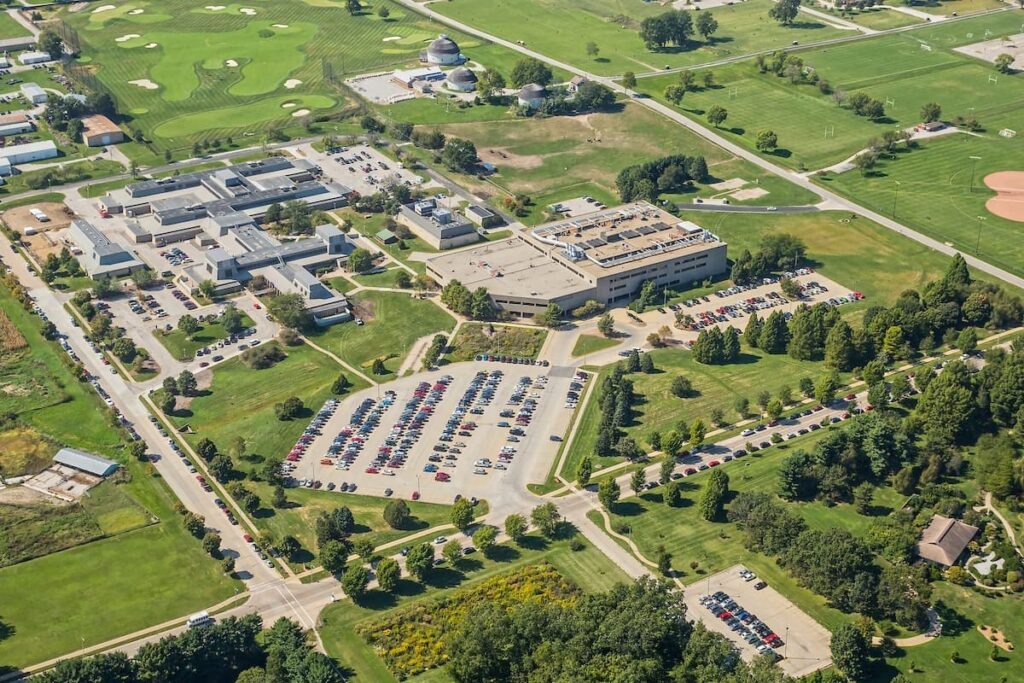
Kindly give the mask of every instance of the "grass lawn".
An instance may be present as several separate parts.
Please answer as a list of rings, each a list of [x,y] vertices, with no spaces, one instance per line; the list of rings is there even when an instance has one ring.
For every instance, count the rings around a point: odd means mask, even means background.
[[[455,338],[449,345],[452,350],[447,355],[448,361],[455,362],[469,360],[480,354],[492,354],[531,358],[536,358],[548,334],[547,329],[472,323],[468,323],[461,326]]]
[[[383,358],[388,374],[383,379],[392,379],[415,341],[423,336],[439,332],[449,332],[454,328],[455,319],[436,304],[405,294],[396,292],[365,290],[350,296],[354,314],[362,318],[366,324],[359,326],[349,323],[327,327],[310,335],[315,341],[351,364],[369,373],[374,359]]]
[[[285,490],[291,507],[282,510],[264,509],[253,517],[257,525],[274,533],[277,538],[290,534],[300,541],[304,551],[295,559],[299,563],[311,561],[317,549],[315,538],[315,520],[321,512],[344,506],[350,509],[356,521],[356,529],[351,540],[370,539],[376,547],[430,527],[450,524],[450,506],[416,501],[406,501],[414,518],[408,528],[396,530],[387,525],[383,517],[383,510],[390,499],[371,496],[298,488]],[[268,502],[272,493],[270,487],[264,484],[254,484],[253,490]]]
[[[535,199],[530,219],[542,219],[547,206],[558,201],[589,195],[609,205],[617,204],[615,178],[624,167],[670,154],[703,155],[711,168],[712,183],[737,177],[760,182],[769,193],[757,201],[785,205],[813,201],[813,195],[781,179],[765,175],[754,167],[650,110],[634,103],[624,103],[618,111],[578,116],[522,119],[485,123],[459,123],[440,127],[445,133],[474,141],[481,159],[495,165],[499,171],[484,183],[472,177],[459,175],[459,180],[493,195],[492,183],[510,194],[527,194]],[[719,191],[707,186],[696,186],[692,191],[665,196],[671,200],[689,202],[695,197],[711,197]]]
[[[4,13],[0,18],[0,39],[17,38],[30,35],[29,31],[12,17],[10,14]]]
[[[79,189],[79,194],[86,198],[95,198],[100,197],[111,191],[122,188],[136,181],[131,178],[123,178],[121,179],[107,181],[85,186]]]
[[[1006,140],[995,133],[1001,127],[996,124],[981,137],[964,134],[956,134],[930,141],[918,149],[896,155],[895,159],[883,159],[870,176],[864,176],[855,171],[822,179],[820,183],[890,216],[896,202],[896,218],[914,229],[1018,275],[1024,274],[1024,242],[1020,240],[1021,224],[988,213],[984,203],[996,194],[981,182],[989,173],[1020,168],[1019,160],[1024,156],[1024,141],[1021,136]],[[981,157],[976,162],[973,193],[971,189],[972,156]],[[896,197],[897,181],[900,193]]]
[[[362,286],[369,287],[398,288],[397,279],[400,273],[409,273],[403,268],[396,266],[379,272],[355,275],[353,279]]]
[[[384,229],[387,218],[386,214],[359,214],[349,208],[337,212],[338,216],[344,220],[349,222],[356,231],[370,238],[375,248],[388,254],[412,269],[419,274],[425,274],[425,264],[421,261],[410,260],[410,254],[417,252],[431,254],[439,251],[418,237],[412,236],[400,241],[407,247],[403,250],[398,243],[385,245],[377,241],[374,237],[377,233]],[[370,215],[369,219],[363,216]]]
[[[349,277],[341,276],[337,276],[332,278],[327,279],[327,284],[333,289],[339,293],[343,294],[356,288],[358,286]]]
[[[124,173],[124,167],[118,162],[107,160],[86,160],[65,164],[62,171],[50,169],[31,171],[9,177],[4,185],[0,189],[0,196],[7,194],[15,194],[32,189],[42,189],[32,187],[33,182],[44,177],[48,173],[57,173],[57,178],[53,182],[58,184],[79,182]]]
[[[877,668],[872,681],[888,681],[898,671],[913,680],[953,683],[973,683],[980,681],[1019,680],[1022,663],[1019,643],[1024,642],[1024,625],[1020,617],[1024,604],[1024,599],[1019,595],[985,594],[980,591],[944,583],[936,583],[934,592],[943,624],[943,632],[941,637],[920,646],[906,649],[902,656],[887,659]],[[976,629],[983,624],[998,629],[1014,646],[1015,652],[1000,651],[999,661],[993,662],[990,658],[993,645]],[[955,650],[961,655],[958,663],[951,662],[950,655]],[[908,673],[912,662],[916,673]]]
[[[873,8],[860,11],[850,11],[844,14],[836,15],[863,26],[877,30],[884,30],[921,23],[921,19],[893,9],[881,8]]]
[[[121,434],[110,427],[107,408],[89,386],[75,379],[66,363],[63,353],[55,343],[44,339],[40,332],[40,319],[28,313],[10,295],[8,290],[0,284],[0,312],[8,317],[21,333],[28,345],[24,349],[0,354],[0,385],[7,387],[0,395],[0,411],[14,413],[29,426],[58,442],[113,457],[120,453],[122,444]]]
[[[230,336],[219,321],[212,323],[201,322],[202,328],[190,338],[183,332],[177,328],[167,333],[154,333],[155,337],[162,343],[175,358],[181,361],[187,361],[193,359],[197,350],[226,338]],[[241,313],[241,324],[245,327],[253,326],[253,322],[245,313]]]
[[[1006,6],[998,0],[931,0],[923,3],[915,3],[914,8],[928,13],[948,15],[955,11],[962,16],[968,14]]]
[[[361,624],[381,616],[394,609],[442,597],[453,588],[471,586],[494,575],[543,560],[552,564],[564,576],[589,593],[604,591],[618,583],[628,581],[628,577],[599,551],[586,542],[583,550],[574,552],[568,548],[568,540],[550,541],[531,534],[520,548],[506,543],[493,553],[494,559],[486,559],[479,553],[460,560],[457,569],[444,565],[434,571],[434,576],[426,586],[407,579],[401,580],[396,597],[371,591],[359,607],[346,600],[327,606],[321,615],[322,622],[321,635],[328,653],[350,667],[357,682],[389,683],[396,680],[373,650],[356,633],[356,628]],[[447,682],[452,681],[443,669],[437,669],[412,679],[416,681]]]
[[[636,374],[631,375],[638,398],[633,417],[624,431],[645,447],[651,431],[665,432],[676,428],[679,423],[689,424],[699,417],[710,426],[709,410],[715,406],[723,410],[727,420],[739,420],[734,407],[737,399],[746,397],[755,411],[758,392],[768,391],[774,396],[783,385],[789,387],[798,396],[797,384],[803,376],[816,380],[825,371],[821,362],[813,361],[797,361],[786,355],[767,354],[744,346],[741,363],[719,366],[698,364],[689,352],[677,349],[662,349],[651,352],[657,371],[652,375]],[[587,455],[594,457],[596,470],[621,460],[615,456],[595,457],[594,453],[600,416],[598,397],[600,384],[615,365],[607,365],[594,380],[597,385],[583,410],[576,435],[563,466],[562,476],[573,480],[580,461]],[[681,373],[693,383],[694,397],[681,399],[673,395],[670,390],[673,378]]]
[[[767,13],[771,5],[767,0],[752,0],[711,10],[721,27],[707,44],[698,38],[684,49],[670,48],[656,52],[647,49],[638,34],[639,23],[645,18],[663,13],[669,8],[656,3],[639,4],[614,0],[585,0],[579,3],[560,0],[493,1],[453,0],[432,6],[435,11],[508,40],[523,42],[530,49],[601,75],[617,75],[626,71],[641,72],[704,63],[766,49],[788,46],[795,40],[805,43],[837,37],[849,33],[831,27],[815,18],[803,16],[791,26],[785,27],[768,18]],[[595,42],[599,49],[598,56],[589,56],[586,51],[587,42]]]
[[[208,6],[201,0],[137,0],[102,13],[61,11],[57,15],[78,32],[82,54],[69,71],[72,78],[88,69],[85,79],[95,78],[112,92],[119,106],[147,135],[152,148],[143,153],[148,164],[167,150],[188,150],[194,141],[231,138],[260,140],[271,127],[302,134],[301,120],[291,114],[304,109],[316,114],[340,110],[346,103],[339,84],[348,75],[381,69],[410,66],[418,62],[418,52],[441,32],[450,33],[470,58],[508,73],[516,59],[515,53],[453,31],[388,0],[380,0],[353,17],[341,3],[323,0],[262,2],[251,14],[242,13],[240,5]],[[382,5],[391,11],[387,19],[376,15]],[[332,124],[317,124],[325,132]],[[145,11],[130,15],[130,8]]]
[[[621,343],[621,340],[619,340],[598,335],[586,334],[580,334],[570,354],[574,357],[583,356],[610,348]]]
[[[237,357],[215,366],[211,386],[199,396],[192,399],[188,408],[179,410],[171,419],[178,428],[191,427],[188,439],[194,443],[203,437],[208,437],[224,450],[236,436],[244,437],[252,454],[260,458],[280,458],[286,454],[307,425],[309,418],[330,396],[330,386],[343,370],[335,361],[308,346],[286,347],[287,358],[270,368],[259,370],[250,369]],[[294,420],[281,421],[274,416],[273,405],[291,396],[297,396],[304,402],[307,414]],[[351,390],[356,391],[367,386],[361,379],[348,373],[353,386]],[[244,469],[244,461],[236,464]]]
[[[14,628],[14,635],[0,641],[0,661],[9,666],[26,666],[86,646],[102,642],[216,604],[241,590],[241,582],[224,577],[217,562],[204,553],[198,541],[186,534],[173,510],[174,496],[159,479],[153,476],[150,466],[133,461],[126,464],[132,475],[130,482],[117,487],[162,522],[2,569],[0,569],[0,600],[3,621]],[[120,512],[107,501],[98,505],[98,518],[112,530],[122,530],[137,513]]]

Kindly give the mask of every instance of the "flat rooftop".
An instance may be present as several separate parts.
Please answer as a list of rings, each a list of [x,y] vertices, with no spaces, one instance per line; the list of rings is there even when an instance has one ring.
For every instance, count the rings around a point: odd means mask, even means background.
[[[646,202],[638,202],[546,224],[535,228],[531,233],[532,237],[545,244],[561,248],[553,256],[570,261],[573,265],[597,277],[601,277],[665,260],[667,253],[683,255],[686,251],[696,253],[713,246],[724,245],[719,238],[698,225],[678,218]]]
[[[510,296],[526,298],[555,299],[591,288],[591,284],[545,254],[542,245],[534,245],[519,237],[513,237],[449,254],[443,254],[429,259],[428,264],[431,269],[449,279],[456,279],[471,290],[484,285],[493,297]]]

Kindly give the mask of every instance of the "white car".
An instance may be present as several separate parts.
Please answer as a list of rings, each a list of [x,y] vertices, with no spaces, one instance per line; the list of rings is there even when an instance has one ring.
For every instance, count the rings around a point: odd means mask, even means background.
[[[482,475],[486,475],[487,474],[487,470],[479,467],[474,469],[474,474]]]
[[[439,536],[434,539],[434,544],[439,545],[444,544],[448,539],[444,536]]]
[[[498,463],[494,465],[494,469],[499,470],[507,470],[507,467],[502,463]]]

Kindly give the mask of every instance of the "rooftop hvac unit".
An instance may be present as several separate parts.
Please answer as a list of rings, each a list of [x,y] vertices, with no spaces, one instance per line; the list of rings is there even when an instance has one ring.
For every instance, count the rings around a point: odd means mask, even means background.
[[[570,244],[565,246],[564,251],[566,257],[573,261],[578,261],[585,258],[585,253],[579,246]]]

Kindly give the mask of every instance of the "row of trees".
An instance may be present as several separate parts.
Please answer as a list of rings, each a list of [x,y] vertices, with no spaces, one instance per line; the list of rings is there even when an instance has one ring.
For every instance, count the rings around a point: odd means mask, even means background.
[[[806,246],[800,238],[787,233],[772,233],[764,236],[757,251],[752,254],[748,249],[744,249],[735,260],[730,271],[731,279],[738,284],[748,284],[755,283],[767,276],[781,272],[792,272],[801,267],[806,257]]]
[[[643,452],[633,438],[624,436],[622,429],[631,423],[633,406],[637,399],[632,381],[626,377],[627,367],[622,363],[618,363],[603,381],[598,394],[598,403],[600,410],[600,417],[595,448],[596,454],[604,456],[616,454],[631,460],[643,457]]]
[[[480,287],[472,292],[457,280],[452,280],[441,289],[440,299],[449,309],[461,315],[477,320],[494,320],[497,315],[497,311],[486,288]]]
[[[87,658],[61,661],[51,670],[38,676],[43,683],[143,683],[151,681],[166,683],[193,683],[197,681],[235,681],[239,683],[280,683],[296,681],[323,683],[343,683],[345,678],[335,660],[316,651],[310,644],[303,629],[282,616],[269,630],[263,631],[259,615],[248,615],[240,618],[231,617],[205,628],[192,629],[142,646],[132,658],[119,651]]]
[[[740,352],[740,343],[738,331],[730,325],[724,332],[718,327],[715,326],[702,330],[693,344],[691,350],[695,361],[705,364],[719,364],[732,363],[739,360]]]
[[[704,156],[669,155],[646,163],[629,166],[621,170],[616,179],[616,188],[623,202],[642,200],[655,200],[660,193],[682,190],[694,182],[706,182],[708,178],[708,168]]]
[[[661,50],[671,45],[679,48],[686,47],[695,33],[700,35],[705,42],[710,42],[710,38],[719,28],[718,22],[709,11],[700,12],[693,19],[693,13],[687,10],[671,10],[664,13],[644,19],[640,25],[639,34],[648,50]]]

